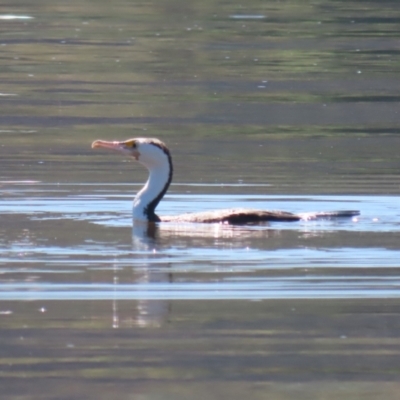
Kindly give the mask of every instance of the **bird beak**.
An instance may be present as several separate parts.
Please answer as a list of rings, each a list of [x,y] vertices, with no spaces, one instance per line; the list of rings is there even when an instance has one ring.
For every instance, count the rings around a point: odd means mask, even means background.
[[[93,148],[106,148],[119,151],[123,151],[125,149],[124,148],[121,142],[114,141],[112,142],[100,140],[97,140],[93,142],[91,146]]]
[[[104,148],[114,150],[133,157],[137,160],[139,159],[140,154],[137,150],[132,148],[133,147],[128,147],[128,140],[127,142],[109,141],[97,140],[92,143],[91,147],[94,148]]]

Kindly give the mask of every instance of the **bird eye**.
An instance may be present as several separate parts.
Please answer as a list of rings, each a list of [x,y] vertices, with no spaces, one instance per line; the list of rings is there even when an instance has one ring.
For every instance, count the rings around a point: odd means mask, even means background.
[[[128,141],[126,142],[125,143],[126,147],[131,148],[136,148],[136,142],[134,141]]]

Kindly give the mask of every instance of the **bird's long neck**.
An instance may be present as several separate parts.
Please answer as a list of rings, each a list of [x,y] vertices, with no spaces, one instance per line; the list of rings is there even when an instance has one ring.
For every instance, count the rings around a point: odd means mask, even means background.
[[[167,158],[167,162],[155,162],[150,165],[145,165],[149,172],[149,176],[145,185],[138,193],[134,199],[133,206],[133,218],[137,220],[156,222],[161,220],[155,213],[155,210],[158,204],[161,200],[168,189],[172,179],[173,169],[171,159],[168,153]]]

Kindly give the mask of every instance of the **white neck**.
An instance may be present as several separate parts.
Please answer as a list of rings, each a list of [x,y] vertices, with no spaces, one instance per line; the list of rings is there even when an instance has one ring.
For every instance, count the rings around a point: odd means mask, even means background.
[[[148,163],[142,163],[149,171],[149,177],[145,185],[138,193],[135,197],[133,203],[133,220],[146,221],[152,220],[159,221],[158,217],[154,214],[154,210],[168,188],[172,176],[172,172],[169,163],[162,160],[160,160],[165,162],[154,162],[149,165]]]

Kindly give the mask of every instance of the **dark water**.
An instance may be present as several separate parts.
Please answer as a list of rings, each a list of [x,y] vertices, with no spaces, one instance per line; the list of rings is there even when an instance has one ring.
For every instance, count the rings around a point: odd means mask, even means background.
[[[198,2],[81,1],[57,2],[40,0],[33,3],[18,1],[2,6],[0,17],[0,338],[0,398],[15,399],[228,399],[337,399],[398,399],[399,388],[400,223],[399,200],[400,46],[399,42],[400,4],[395,1],[298,1]],[[166,142],[172,151],[175,168],[174,183],[159,208],[160,215],[230,207],[270,208],[298,212],[357,208],[362,214],[354,219],[274,223],[257,226],[187,225],[131,226],[131,198],[146,178],[146,172],[137,165],[114,154],[90,150],[90,143],[96,139],[123,139],[138,136],[158,137]]]

